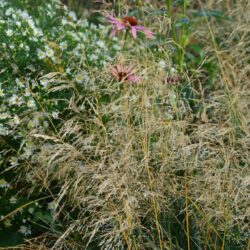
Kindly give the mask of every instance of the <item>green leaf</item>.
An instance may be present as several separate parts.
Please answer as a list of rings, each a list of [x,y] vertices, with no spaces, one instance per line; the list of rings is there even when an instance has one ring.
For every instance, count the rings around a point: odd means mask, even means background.
[[[201,10],[196,12],[195,11],[195,16],[206,17],[214,17],[219,18],[226,17],[224,13],[216,10]]]
[[[23,243],[24,241],[24,236],[19,232],[15,230],[18,230],[14,227],[9,227],[11,228],[5,228],[0,230],[0,247],[12,247]]]
[[[48,211],[46,212],[39,211],[35,213],[34,214],[34,220],[39,221],[41,221],[47,224],[50,224],[52,222],[53,218],[49,212]]]

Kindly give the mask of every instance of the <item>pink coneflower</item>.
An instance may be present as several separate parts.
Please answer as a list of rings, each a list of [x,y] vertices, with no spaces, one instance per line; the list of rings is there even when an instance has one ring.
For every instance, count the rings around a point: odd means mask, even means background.
[[[133,38],[136,38],[137,36],[137,31],[141,31],[142,32],[149,38],[153,38],[153,32],[150,31],[150,30],[143,26],[138,25],[138,21],[136,18],[132,17],[126,16],[121,19],[113,17],[112,15],[108,14],[107,16],[108,22],[112,24],[113,25],[113,29],[111,33],[111,36],[114,36],[118,31],[125,30],[130,30],[128,31],[132,34]]]
[[[120,82],[126,81],[132,83],[138,83],[139,81],[139,77],[134,74],[132,68],[133,67],[127,67],[119,64],[115,66],[112,66],[111,68],[111,72],[114,77]]]
[[[179,82],[180,81],[180,77],[177,72],[177,71],[173,66],[170,70],[170,71],[169,75],[165,78],[165,82],[169,84],[174,84]]]
[[[169,84],[172,84],[177,83],[181,80],[180,79],[178,75],[173,75],[175,76],[168,76],[165,78],[165,82]]]

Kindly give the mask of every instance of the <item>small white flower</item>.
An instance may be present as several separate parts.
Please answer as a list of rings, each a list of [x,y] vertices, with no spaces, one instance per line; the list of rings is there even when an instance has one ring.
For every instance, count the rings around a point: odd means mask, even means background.
[[[51,58],[53,62],[54,62],[58,64],[60,63],[57,61],[61,61],[59,60],[54,56],[51,57]]]
[[[36,70],[35,66],[31,64],[26,67],[31,70],[33,72],[37,71]],[[34,80],[32,83],[34,84]]]
[[[145,105],[148,109],[151,105],[150,100],[151,99],[147,98],[145,104]]]
[[[11,166],[13,166],[13,167],[18,165],[18,158],[16,157],[11,157],[10,162]]]
[[[42,79],[41,81],[40,79],[40,84],[45,88],[46,88],[48,84],[48,80],[46,79]]]
[[[59,113],[54,111],[52,112],[52,116],[54,119],[58,119],[58,115]]]
[[[16,204],[17,203],[17,199],[13,196],[9,199],[10,204]]]
[[[95,24],[91,23],[90,25],[90,29],[96,30],[97,28],[97,26]]]
[[[0,88],[0,97],[3,97],[4,95],[4,93],[3,89]]]
[[[15,47],[15,46],[13,43],[9,45],[9,47],[12,51]]]
[[[13,8],[10,8],[6,10],[5,14],[6,16],[10,16],[13,11]]]
[[[177,70],[173,67],[170,68],[170,73],[172,74],[176,74],[177,72]]]
[[[83,81],[84,77],[85,76],[81,73],[78,73],[76,76],[75,80],[79,83]]]
[[[113,105],[111,108],[112,111],[114,112],[118,112],[120,109],[121,108],[120,105]]]
[[[83,33],[79,33],[79,34],[81,37],[83,41],[84,42],[88,41],[89,37],[88,38],[88,34]]]
[[[29,96],[31,96],[31,93],[30,88],[25,88],[25,94],[24,95],[28,97]],[[35,85],[34,84],[34,86],[35,86]]]
[[[67,49],[67,43],[65,40],[63,43],[62,41],[59,45],[60,49],[63,50]]]
[[[39,32],[35,27],[33,30],[33,34],[36,38],[37,37],[39,36]]]
[[[169,95],[169,103],[173,106],[175,106],[176,102],[176,95],[171,93]]]
[[[166,67],[166,62],[164,60],[160,60],[159,62],[159,66],[163,69],[167,68]]]
[[[36,28],[34,28],[33,32],[35,33],[33,33],[35,37],[39,37],[43,35],[43,32],[40,30]],[[37,39],[36,40],[37,42]]]
[[[171,120],[173,120],[173,116],[167,112],[165,112],[165,115],[166,119]]]
[[[0,179],[0,188],[6,188],[10,187],[10,184],[5,181],[7,180],[3,179]]]
[[[78,108],[82,111],[85,111],[86,109],[85,105],[83,104]]]
[[[98,58],[98,56],[94,54],[90,55],[90,59],[89,57],[90,61],[96,61]]]
[[[19,21],[17,21],[16,24],[18,27],[21,27],[21,22]]]
[[[80,57],[81,53],[80,55],[79,49],[75,48],[73,51],[73,52],[76,57]]]
[[[86,28],[87,27],[89,26],[89,23],[87,19],[83,19],[85,20],[82,20],[82,26]]]
[[[63,26],[67,24],[68,22],[66,18],[63,18],[62,20],[62,24]]]
[[[63,5],[64,12],[65,11],[69,10],[67,9],[69,8],[65,5]],[[60,7],[61,9],[61,6]]]
[[[5,227],[9,227],[12,226],[11,220],[7,218],[8,219],[5,219],[3,223]]]
[[[25,86],[23,80],[22,82],[19,78],[15,78],[17,79],[15,80],[18,87],[24,87]]]
[[[69,16],[73,21],[77,21],[77,17],[75,13],[76,12],[71,11],[69,12]]]
[[[26,236],[31,234],[31,230],[27,227],[25,226],[21,226],[19,230],[20,233]]]
[[[136,101],[137,100],[137,96],[136,95],[132,95],[130,98],[130,101]]]
[[[51,201],[53,202],[48,203],[48,209],[52,211],[55,211],[57,207],[57,205],[55,201]]]
[[[46,57],[46,53],[43,51],[39,49],[37,51],[38,58],[41,60],[45,59]]]
[[[9,130],[1,124],[0,125],[0,135],[9,135]],[[1,183],[1,179],[0,182]],[[1,188],[1,184],[0,185]]]
[[[13,30],[9,29],[6,30],[6,35],[10,37],[11,36],[13,35]]]
[[[29,14],[25,11],[21,11],[20,13],[20,17],[26,20],[29,18]]]
[[[104,41],[100,40],[98,42],[97,40],[97,45],[101,48],[105,48],[106,47]]]
[[[88,80],[88,76],[86,72],[81,72],[77,74],[75,78],[76,82],[81,83],[85,80],[86,82]]]
[[[46,51],[46,55],[51,58],[54,56],[54,51],[50,48]]]
[[[33,214],[35,209],[32,207],[31,206],[28,210],[29,213],[32,214]]]
[[[43,121],[43,126],[42,124],[43,128],[48,128],[49,127],[49,123],[47,121]]]
[[[23,155],[27,160],[33,153],[33,149],[32,145],[28,144],[27,143],[24,149],[24,153]]]
[[[98,29],[104,30],[105,28],[105,26],[100,24],[98,27],[100,28]]]
[[[115,50],[121,50],[121,48],[118,44],[114,44],[113,47]]]
[[[0,120],[4,120],[10,117],[11,116],[7,113],[0,113]]]
[[[66,71],[67,74],[70,74],[71,73],[71,69],[69,68],[67,68]]]
[[[16,115],[14,115],[13,120],[14,125],[19,125],[20,124],[20,120],[18,116]]]
[[[33,128],[38,127],[40,123],[39,124],[39,119],[38,118],[34,118],[34,119],[29,121],[28,124],[28,128]]]
[[[32,108],[36,106],[34,99],[30,99],[27,103],[27,106],[30,108]]]
[[[18,97],[15,93],[10,99],[9,102],[12,106],[13,105],[21,106],[21,105],[23,102],[22,97]]]

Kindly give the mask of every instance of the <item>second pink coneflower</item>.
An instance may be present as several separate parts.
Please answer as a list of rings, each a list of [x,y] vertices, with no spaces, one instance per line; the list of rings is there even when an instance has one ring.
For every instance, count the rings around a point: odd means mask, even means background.
[[[137,32],[140,31],[144,33],[148,38],[153,38],[153,32],[152,32],[147,28],[138,24],[138,20],[134,17],[126,16],[121,19],[115,17],[109,14],[107,16],[108,22],[112,24],[113,25],[113,29],[111,33],[111,37],[112,36],[116,35],[117,32],[123,30],[128,30],[135,39],[137,36]]]
[[[117,81],[122,82],[124,81],[132,83],[138,83],[139,81],[139,77],[135,75],[132,69],[132,67],[124,66],[119,64],[115,66],[112,66],[111,69],[111,73],[115,78]]]
[[[180,81],[180,77],[177,71],[173,66],[171,69],[170,67],[170,71],[169,73],[166,77],[165,79],[165,83],[171,84],[175,84],[179,82]]]
[[[165,82],[169,84],[179,83],[178,82],[180,81],[180,77],[178,75],[174,75],[172,76],[168,76],[165,78]]]

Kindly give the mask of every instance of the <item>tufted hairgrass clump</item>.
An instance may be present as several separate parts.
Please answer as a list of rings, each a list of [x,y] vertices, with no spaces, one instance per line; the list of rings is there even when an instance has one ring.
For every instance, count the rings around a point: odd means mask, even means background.
[[[249,4],[243,1],[235,3],[228,0],[226,5],[212,0],[208,4],[171,1],[164,3],[150,1],[134,4],[129,1],[114,3],[114,9],[99,10],[98,24],[89,23],[86,19],[78,19],[75,13],[57,1],[42,1],[35,4],[30,1],[2,1],[0,16],[1,71],[0,78],[0,160],[1,166],[0,189],[0,247],[19,247],[23,249],[179,249],[247,249],[249,245],[249,217],[248,200],[249,174],[249,77]],[[131,36],[132,24],[126,22],[126,28],[119,29],[121,21],[125,16],[129,20],[134,20],[154,36],[148,37],[140,33]],[[115,36],[107,16],[116,22]]]

